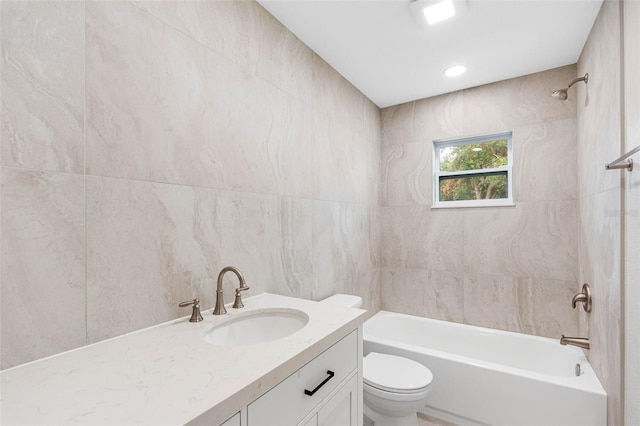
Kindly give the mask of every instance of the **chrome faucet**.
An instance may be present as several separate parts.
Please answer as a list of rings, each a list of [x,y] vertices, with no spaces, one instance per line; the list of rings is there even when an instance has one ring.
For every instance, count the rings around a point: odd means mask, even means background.
[[[590,349],[590,343],[588,338],[574,337],[565,337],[563,334],[560,340],[560,344],[563,345],[571,345],[579,347],[585,349]]]
[[[223,284],[223,278],[226,272],[232,272],[239,278],[240,286],[236,291],[236,299],[233,308],[240,308],[244,306],[241,301],[240,292],[242,291],[249,290],[250,287],[246,286],[244,278],[240,271],[236,268],[232,266],[227,266],[220,271],[217,281],[216,298],[216,302],[213,315],[222,315],[227,313],[226,309],[224,306],[222,282]]]

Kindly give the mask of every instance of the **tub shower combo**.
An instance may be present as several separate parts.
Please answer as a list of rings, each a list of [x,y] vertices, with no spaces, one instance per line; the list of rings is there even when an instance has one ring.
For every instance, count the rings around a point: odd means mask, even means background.
[[[582,349],[589,349],[588,338],[562,336],[559,343],[554,339],[382,311],[365,322],[364,328],[364,353],[377,352],[395,355],[414,360],[428,367],[433,375],[432,389],[426,406],[421,410],[426,414],[459,424],[498,425],[606,425],[606,394]],[[575,310],[580,302],[587,313],[591,312],[593,302],[589,284],[584,284],[581,292],[572,297],[572,306]]]
[[[606,425],[606,394],[582,350],[577,347],[561,346],[558,340],[431,319],[381,311],[364,323],[364,354],[375,352],[391,354],[414,360],[428,367],[433,374],[432,389],[426,405],[420,412],[460,424],[523,425]]]
[[[561,336],[560,341],[547,338],[383,311],[380,311],[364,323],[364,350],[365,360],[369,355],[387,354],[415,361],[427,367],[432,375],[429,394],[422,412],[457,424],[470,425],[605,425],[607,421],[607,396],[582,349],[590,349],[589,338]],[[588,284],[584,284],[581,292],[573,296],[572,305],[574,310],[580,302],[587,313],[591,312],[592,302],[591,292]],[[568,97],[568,90],[579,81],[588,84],[589,74],[572,80],[567,87],[553,92],[551,97],[564,102]],[[640,149],[639,147],[619,159],[607,165],[607,169],[620,168],[633,169],[632,161],[620,162]]]

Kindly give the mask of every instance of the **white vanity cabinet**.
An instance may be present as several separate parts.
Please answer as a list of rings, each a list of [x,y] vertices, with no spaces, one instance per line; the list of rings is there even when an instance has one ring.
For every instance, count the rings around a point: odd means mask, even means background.
[[[306,426],[352,426],[359,425],[358,420],[358,383],[359,383],[357,374],[354,374],[344,385],[339,388],[335,394],[328,397],[326,402],[315,411],[305,418],[300,424]]]
[[[226,421],[221,424],[220,426],[241,426],[241,413],[239,412],[233,416]]]
[[[362,424],[361,360],[362,356],[358,334],[359,330],[355,330],[253,402],[247,406],[247,426],[292,426],[299,425],[354,426]]]

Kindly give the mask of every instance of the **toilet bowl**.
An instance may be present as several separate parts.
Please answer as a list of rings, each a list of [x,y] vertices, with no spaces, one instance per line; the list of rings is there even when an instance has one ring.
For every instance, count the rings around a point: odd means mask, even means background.
[[[394,355],[371,352],[363,359],[363,390],[365,425],[386,426],[417,426],[417,412],[426,405],[433,378],[431,371],[423,365],[415,361]],[[320,302],[345,307],[358,308],[362,307],[362,298],[352,295],[336,294]]]
[[[372,352],[363,358],[363,377],[364,411],[366,423],[378,426],[417,426],[417,412],[425,406],[430,392],[433,376],[430,370],[418,362],[405,358],[393,355]]]

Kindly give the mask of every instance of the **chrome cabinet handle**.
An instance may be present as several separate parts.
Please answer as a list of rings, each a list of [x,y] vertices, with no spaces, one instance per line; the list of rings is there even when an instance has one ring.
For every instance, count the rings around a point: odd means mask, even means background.
[[[327,370],[327,373],[328,377],[326,378],[317,386],[311,391],[310,391],[306,389],[304,391],[305,395],[312,396],[323,386],[332,378],[333,378],[335,374],[332,370]]]

